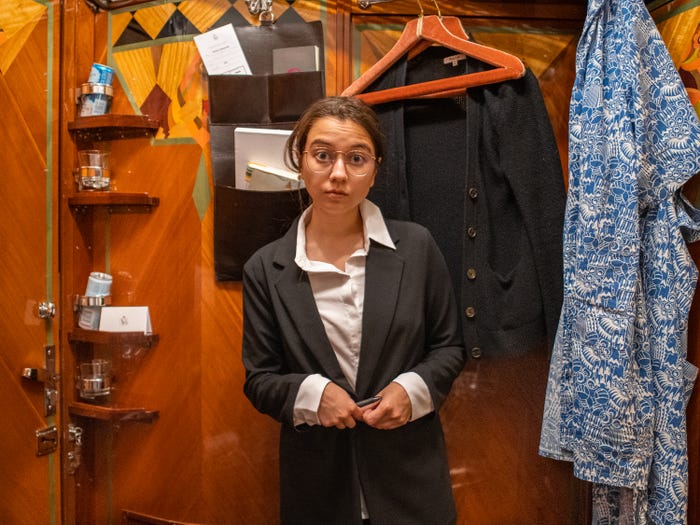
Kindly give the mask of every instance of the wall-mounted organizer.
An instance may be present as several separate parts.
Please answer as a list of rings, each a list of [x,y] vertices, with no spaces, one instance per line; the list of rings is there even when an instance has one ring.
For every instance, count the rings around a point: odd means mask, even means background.
[[[76,372],[75,401],[68,401],[68,411],[71,415],[98,421],[123,422],[131,421],[152,422],[158,417],[158,411],[138,406],[115,406],[110,404],[109,398],[113,378],[112,363],[119,359],[120,350],[124,348],[136,348],[147,351],[158,342],[158,335],[141,332],[106,332],[95,329],[87,330],[78,326],[76,322],[68,337],[78,367],[103,367],[90,376],[81,371]],[[78,150],[98,148],[101,143],[117,140],[153,137],[158,128],[158,123],[146,115],[129,115],[107,114],[105,115],[79,117],[68,125],[68,130]],[[159,199],[144,193],[109,191],[79,191],[67,196],[67,201],[76,220],[91,223],[98,214],[92,212],[100,208],[108,213],[150,213],[159,203]],[[77,314],[82,308],[110,306],[111,296],[92,297],[85,295],[74,295],[74,310]]]
[[[234,130],[238,127],[256,127],[289,130],[308,106],[325,95],[324,44],[323,28],[320,21],[306,23],[302,19],[285,22],[281,17],[276,23],[234,28],[251,70],[252,75],[213,75],[208,78],[210,112],[209,122],[213,177],[215,185],[214,229],[214,254],[216,279],[222,281],[241,280],[243,264],[256,249],[282,235],[309,200],[305,191],[252,191],[236,186]],[[274,73],[273,51],[281,49],[310,47],[318,50],[319,70],[284,73]]]

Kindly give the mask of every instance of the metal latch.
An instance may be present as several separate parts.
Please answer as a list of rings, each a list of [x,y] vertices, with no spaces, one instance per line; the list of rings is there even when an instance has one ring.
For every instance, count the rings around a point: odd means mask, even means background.
[[[57,381],[58,377],[55,372],[55,346],[51,345],[44,346],[45,354],[45,368],[24,368],[21,376],[25,379],[44,383],[44,396],[45,414],[47,417],[55,414],[57,398]]]
[[[81,463],[82,453],[82,440],[83,428],[71,423],[68,426],[68,441],[73,443],[73,450],[67,452],[68,466],[68,473],[71,475],[75,474]]]
[[[37,444],[37,456],[41,456],[49,454],[55,451],[58,445],[58,432],[56,426],[51,426],[44,429],[36,430]]]

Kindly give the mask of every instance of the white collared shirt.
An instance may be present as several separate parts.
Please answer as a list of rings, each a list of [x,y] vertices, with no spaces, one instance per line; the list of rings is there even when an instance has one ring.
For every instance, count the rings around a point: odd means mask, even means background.
[[[315,301],[329,340],[345,377],[353,389],[355,388],[361,348],[363,306],[365,286],[365,269],[366,257],[370,247],[370,239],[392,249],[396,249],[378,207],[366,199],[360,205],[364,235],[363,247],[355,251],[347,260],[344,272],[331,264],[307,259],[306,251],[306,225],[312,212],[310,207],[303,213],[298,224],[295,263],[308,274]],[[312,374],[303,381],[297,394],[294,407],[294,424],[320,425],[317,412],[323,390],[330,380],[319,374]],[[434,411],[434,406],[427,385],[419,375],[413,372],[399,374],[394,380],[408,392],[412,407],[411,421]]]

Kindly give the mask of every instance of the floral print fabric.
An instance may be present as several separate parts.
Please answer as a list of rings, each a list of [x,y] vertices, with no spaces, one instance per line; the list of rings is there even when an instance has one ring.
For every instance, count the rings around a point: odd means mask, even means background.
[[[634,507],[655,524],[684,524],[687,504],[687,462],[685,404],[697,370],[686,361],[687,320],[698,273],[684,243],[700,238],[700,213],[681,197],[680,187],[700,169],[700,124],[664,43],[642,0],[590,0],[583,32],[577,50],[576,73],[569,118],[569,186],[564,231],[564,301],[550,367],[540,448],[540,455],[573,461],[575,476],[604,486],[629,488],[637,494]]]

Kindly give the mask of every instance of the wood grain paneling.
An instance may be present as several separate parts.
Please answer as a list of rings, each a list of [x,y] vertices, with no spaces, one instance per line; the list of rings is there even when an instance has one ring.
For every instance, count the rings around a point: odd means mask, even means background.
[[[161,201],[150,213],[109,213],[101,207],[81,215],[69,209],[66,199],[74,190],[75,147],[64,127],[61,139],[61,230],[62,292],[65,313],[74,293],[83,293],[90,270],[109,271],[114,276],[113,305],[148,305],[159,342],[152,347],[106,345],[71,348],[66,339],[75,322],[71,314],[62,316],[65,378],[71,384],[75,363],[92,355],[110,356],[115,365],[115,389],[108,402],[120,406],[144,406],[160,413],[153,422],[91,420],[82,416],[65,416],[84,428],[85,455],[76,475],[64,475],[65,524],[118,523],[123,509],[176,521],[217,525],[278,523],[278,424],[255,411],[242,393],[244,371],[241,362],[242,309],[241,283],[215,281],[213,265],[213,207],[202,187],[202,172],[211,197],[211,163],[204,133],[189,141],[184,131],[178,140],[129,139],[101,145],[112,152],[113,190],[150,193]],[[570,483],[570,466],[537,456],[537,437],[541,416],[548,357],[535,354],[511,356],[498,363],[471,363],[460,376],[443,411],[460,522],[486,525],[582,523],[586,521],[580,488]],[[572,83],[576,35],[584,10],[584,2],[438,2],[444,14],[461,15],[476,37],[521,56],[537,71],[563,159],[566,154],[568,99]],[[66,0],[62,78],[64,86],[80,86],[93,62],[121,64],[130,77],[144,70],[149,81],[132,89],[126,76],[115,79],[114,113],[137,113],[131,102],[141,104],[160,75],[170,95],[177,96],[185,60],[173,59],[190,51],[172,51],[173,65],[159,72],[151,66],[163,58],[162,41],[140,51],[140,58],[111,55],[109,29],[122,28],[131,12],[92,13],[81,0]],[[355,2],[344,1],[337,13],[333,1],[321,12],[318,2],[303,0],[293,6],[305,20],[322,19],[326,27],[326,75],[329,94],[341,91],[355,75],[353,53],[360,51],[363,68],[391,47],[395,35],[371,27],[394,22],[400,27],[406,17],[390,17],[391,12],[415,17],[418,3],[407,0],[361,10]],[[245,12],[245,3],[199,0],[179,3],[202,31],[214,13],[231,7]],[[170,6],[163,5],[141,18],[152,33]],[[70,87],[63,94],[63,122],[74,120],[76,110]],[[698,487],[697,459],[692,460],[691,487]],[[691,428],[697,428],[698,403],[691,404]],[[285,2],[275,1],[275,14],[280,17],[289,6]],[[496,417],[484,420],[475,408],[491,410]],[[692,488],[691,516],[698,504],[697,488]],[[485,485],[485,472],[500,480],[497,485]],[[497,33],[488,27],[517,27],[517,31]],[[692,459],[696,457],[699,443],[691,436]],[[71,401],[77,392],[68,386],[63,395]],[[10,204],[21,215],[21,204]],[[240,224],[243,231],[256,225]],[[427,13],[433,4],[423,1]],[[697,333],[691,339],[697,349]]]
[[[60,448],[53,454],[38,456],[36,432],[58,422],[54,417],[45,417],[44,384],[21,378],[24,367],[41,368],[45,366],[45,346],[52,343],[53,320],[42,321],[38,316],[38,302],[51,299],[52,286],[57,285],[56,233],[51,228],[57,222],[53,206],[56,193],[57,172],[52,139],[58,128],[51,112],[54,74],[54,24],[60,24],[60,14],[53,3],[20,2],[0,5],[0,111],[3,121],[0,131],[0,194],[2,198],[0,209],[0,238],[3,248],[0,257],[0,330],[2,345],[0,356],[0,409],[2,413],[0,449],[0,523],[20,523],[32,525],[54,524],[60,498],[59,473]]]

